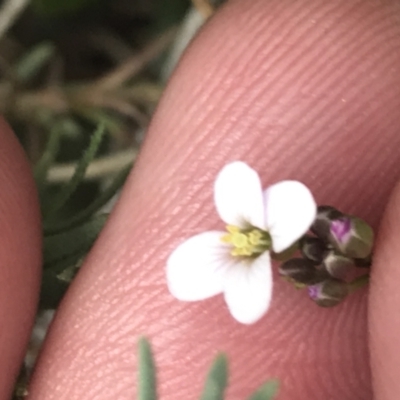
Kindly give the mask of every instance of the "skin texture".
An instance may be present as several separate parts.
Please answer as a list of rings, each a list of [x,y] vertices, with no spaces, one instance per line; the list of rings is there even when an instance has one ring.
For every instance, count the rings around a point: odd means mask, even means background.
[[[370,346],[372,365],[374,389],[379,399],[386,400],[395,399],[398,395],[400,388],[398,377],[400,365],[400,345],[398,340],[400,329],[400,316],[399,312],[400,300],[398,285],[400,281],[400,249],[398,243],[400,236],[400,185],[398,184],[388,205],[387,210],[381,225],[380,235],[375,254],[376,264],[380,266],[375,268],[371,287],[369,320],[370,330]]]
[[[30,171],[29,165],[13,133],[4,120],[0,118],[0,185],[2,192],[0,199],[0,212],[1,216],[0,233],[1,248],[0,253],[0,324],[1,328],[0,335],[1,371],[0,378],[0,399],[9,399],[14,380],[18,374],[20,361],[23,357],[36,308],[39,278],[39,269],[41,264],[39,211],[36,193]]]
[[[367,290],[360,290],[336,309],[319,309],[302,293],[276,277],[272,307],[267,316],[253,326],[242,326],[231,318],[221,296],[200,303],[182,303],[170,297],[165,284],[165,262],[172,249],[191,235],[222,226],[213,207],[212,187],[215,176],[222,166],[233,160],[243,160],[259,171],[265,186],[283,179],[298,179],[310,187],[319,204],[331,204],[346,212],[358,215],[377,227],[391,191],[400,175],[399,151],[400,147],[400,42],[399,5],[397,1],[357,0],[239,0],[229,2],[207,25],[191,45],[169,85],[150,128],[144,148],[110,220],[63,302],[49,335],[32,382],[29,400],[135,399],[136,343],[139,335],[145,334],[151,339],[159,368],[160,398],[167,400],[198,398],[205,375],[216,350],[226,351],[230,359],[231,381],[228,399],[243,399],[267,378],[276,377],[282,382],[279,400],[327,399],[338,400],[397,400],[400,392],[400,351],[398,340],[400,328],[398,284],[400,189],[396,190],[387,210],[378,240],[368,307]],[[34,217],[28,219],[34,227]]]

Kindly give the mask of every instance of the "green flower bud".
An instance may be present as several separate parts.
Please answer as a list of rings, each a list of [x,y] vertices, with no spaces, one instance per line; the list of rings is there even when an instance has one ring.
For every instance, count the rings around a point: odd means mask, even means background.
[[[323,266],[325,269],[332,277],[340,279],[344,279],[347,275],[350,270],[354,268],[354,262],[353,260],[338,253],[334,251],[330,251],[325,257],[323,262]]]
[[[311,299],[316,302],[319,306],[324,307],[331,307],[336,305],[343,301],[349,293],[347,284],[345,282],[335,279],[330,279],[309,287],[308,292]]]
[[[317,215],[315,220],[313,224],[310,229],[316,236],[325,241],[328,241],[331,234],[331,222],[341,218],[345,215],[333,207],[329,206],[319,206],[317,210]]]
[[[317,265],[322,263],[327,252],[328,251],[324,241],[319,238],[306,235],[301,239],[300,244],[300,249],[303,256],[309,260],[313,261]]]
[[[371,254],[374,238],[374,234],[372,229],[366,222],[359,218],[344,216],[342,218],[332,221],[330,230],[331,234],[330,239],[331,243],[335,248],[348,257],[353,258],[362,259],[366,258]]]
[[[281,276],[292,282],[307,285],[312,285],[327,279],[328,275],[325,271],[316,268],[315,264],[313,261],[301,258],[295,258],[289,260],[282,264],[279,268],[279,272]]]

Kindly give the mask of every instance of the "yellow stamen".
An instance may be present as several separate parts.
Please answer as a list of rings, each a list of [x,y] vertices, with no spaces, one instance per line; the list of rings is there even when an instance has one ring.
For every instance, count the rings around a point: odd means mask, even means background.
[[[228,225],[226,229],[228,233],[221,238],[222,242],[230,244],[234,247],[231,252],[232,256],[245,257],[252,257],[257,256],[270,249],[271,243],[271,239],[269,233],[256,228],[245,229],[243,230],[235,226]]]
[[[241,232],[239,231],[241,230],[237,227],[232,225],[227,225],[226,228],[227,232],[231,233],[232,234]]]
[[[263,235],[262,235],[261,231],[254,229],[256,230],[251,231],[248,235],[249,239],[249,242],[253,245],[258,245],[261,240]]]
[[[245,234],[241,233],[236,233],[232,235],[232,244],[237,248],[244,248],[248,246],[249,246],[249,242],[248,238]]]
[[[231,243],[231,236],[233,235],[229,234],[226,234],[221,237],[221,241],[225,243]]]

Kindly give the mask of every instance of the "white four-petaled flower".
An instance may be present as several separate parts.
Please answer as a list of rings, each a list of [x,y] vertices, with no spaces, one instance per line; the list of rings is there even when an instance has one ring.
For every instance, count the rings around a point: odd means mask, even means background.
[[[282,181],[271,186],[263,192],[259,175],[246,164],[238,161],[227,165],[220,171],[215,182],[214,193],[216,209],[220,217],[227,225],[227,231],[209,231],[193,236],[174,249],[167,262],[167,283],[171,294],[179,300],[188,301],[198,301],[222,293],[233,317],[241,323],[250,324],[260,319],[269,308],[272,292],[272,276],[270,252],[280,253],[288,248],[307,232],[316,215],[316,205],[313,197],[308,188],[298,181]]]

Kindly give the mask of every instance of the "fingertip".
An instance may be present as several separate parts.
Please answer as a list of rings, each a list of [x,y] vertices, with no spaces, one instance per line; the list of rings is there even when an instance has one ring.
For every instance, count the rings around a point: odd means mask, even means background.
[[[0,276],[0,370],[0,399],[9,399],[14,381],[18,373],[25,351],[36,309],[40,276],[41,244],[40,215],[36,191],[29,163],[19,143],[11,129],[4,119],[0,117]]]
[[[346,0],[294,2],[290,0],[231,1],[208,25],[190,47],[171,81],[152,123],[144,148],[113,215],[63,302],[52,328],[32,383],[32,398],[38,399],[95,397],[100,399],[133,397],[134,391],[131,381],[135,360],[132,345],[137,333],[147,332],[153,337],[160,372],[159,387],[164,399],[195,398],[215,349],[228,351],[232,368],[230,394],[235,398],[245,398],[253,388],[271,375],[283,380],[281,399],[307,398],[370,399],[371,393],[366,336],[366,317],[365,292],[357,294],[334,310],[319,309],[302,293],[294,291],[284,282],[276,282],[271,310],[260,322],[250,327],[239,326],[230,316],[221,296],[196,304],[180,303],[168,293],[165,280],[165,261],[175,246],[192,235],[219,226],[212,200],[212,184],[219,170],[231,160],[245,160],[261,174],[265,185],[284,179],[300,180],[313,190],[319,204],[327,203],[376,223],[381,215],[381,208],[400,171],[398,159],[400,114],[400,82],[396,66],[400,64],[398,24],[393,17],[396,6],[394,2]]]
[[[376,400],[397,400],[400,392],[400,383],[398,379],[400,372],[400,248],[400,183],[398,183],[393,192],[387,205],[379,231],[374,252],[374,261],[371,276],[369,304],[369,323],[371,364],[375,396]]]

